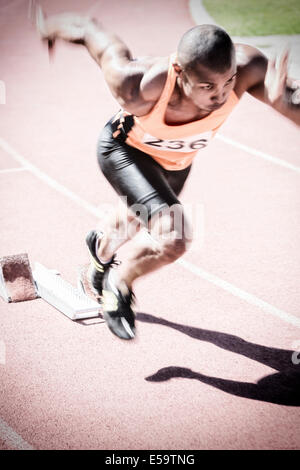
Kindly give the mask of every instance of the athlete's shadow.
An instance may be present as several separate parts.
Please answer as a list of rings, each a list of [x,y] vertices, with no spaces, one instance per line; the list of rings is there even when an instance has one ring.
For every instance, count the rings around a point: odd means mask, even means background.
[[[251,343],[233,335],[187,326],[171,322],[162,318],[158,318],[149,314],[139,313],[136,318],[141,322],[154,323],[166,326],[181,332],[193,338],[212,343],[221,348],[244,356],[268,366],[279,372],[264,377],[256,383],[241,382],[209,376],[193,371],[187,368],[172,366],[163,368],[159,370],[154,374],[145,378],[145,380],[155,382],[165,381],[177,377],[198,380],[225,392],[238,396],[282,405],[293,406],[300,406],[300,365],[293,364],[292,357],[294,352],[294,358],[299,359],[300,354],[291,350],[285,350],[267,347]]]

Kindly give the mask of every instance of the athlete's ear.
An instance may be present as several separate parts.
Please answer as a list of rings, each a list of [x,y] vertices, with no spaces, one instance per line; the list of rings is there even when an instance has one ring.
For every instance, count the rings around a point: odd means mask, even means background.
[[[180,76],[183,70],[181,66],[177,63],[173,63],[173,67],[178,76]]]

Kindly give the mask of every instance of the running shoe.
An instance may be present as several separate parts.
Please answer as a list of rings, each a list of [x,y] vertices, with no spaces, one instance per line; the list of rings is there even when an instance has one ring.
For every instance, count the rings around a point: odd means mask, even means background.
[[[86,239],[86,243],[89,250],[90,257],[91,259],[91,263],[86,273],[86,277],[89,285],[89,287],[95,297],[100,301],[102,294],[102,285],[104,274],[113,266],[121,263],[115,259],[117,255],[113,255],[113,256],[110,262],[106,263],[101,262],[97,255],[98,250],[101,239],[104,233],[93,230],[87,234]]]
[[[117,287],[115,281],[113,272],[108,270],[104,273],[102,287],[103,285],[102,298],[102,311],[103,317],[106,321],[109,328],[114,334],[120,338],[129,340],[135,338],[135,314],[132,308],[135,298],[134,293],[123,282],[122,287]]]

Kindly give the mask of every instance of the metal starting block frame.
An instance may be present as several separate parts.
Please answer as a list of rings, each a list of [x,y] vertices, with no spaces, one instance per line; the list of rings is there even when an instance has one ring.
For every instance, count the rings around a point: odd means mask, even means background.
[[[72,320],[81,320],[89,318],[101,317],[101,307],[99,303],[86,296],[85,294],[77,289],[71,284],[63,279],[57,271],[48,269],[39,263],[35,263],[35,267],[33,271],[33,276],[38,295],[44,300],[57,309]]]

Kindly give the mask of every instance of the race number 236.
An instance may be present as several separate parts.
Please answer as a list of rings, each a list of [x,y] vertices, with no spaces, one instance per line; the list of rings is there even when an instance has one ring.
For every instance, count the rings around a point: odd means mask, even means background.
[[[167,140],[154,137],[148,134],[144,134],[143,143],[148,146],[154,148],[178,152],[190,152],[202,149],[208,145],[208,143],[212,136],[212,132],[207,132],[202,134],[195,136],[187,138]]]

